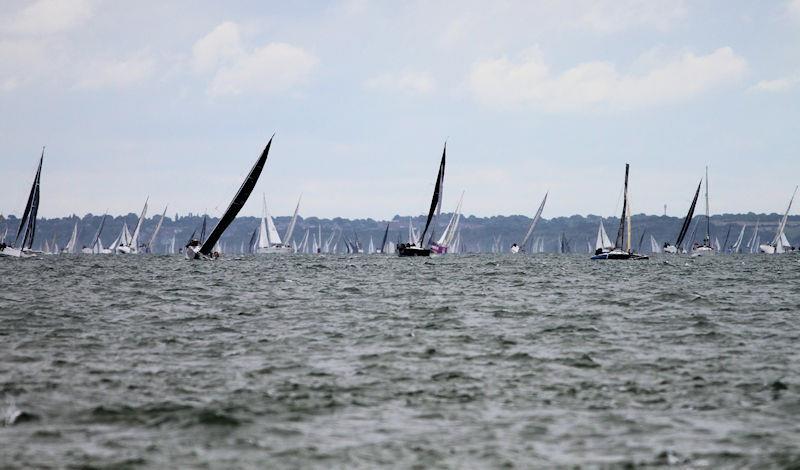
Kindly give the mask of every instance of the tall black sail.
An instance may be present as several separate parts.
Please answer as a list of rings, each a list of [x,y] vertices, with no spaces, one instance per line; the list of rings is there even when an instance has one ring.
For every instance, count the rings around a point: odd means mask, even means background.
[[[381,253],[385,253],[385,249],[387,241],[390,223],[387,223],[387,224],[384,235],[380,250]]]
[[[270,139],[258,160],[257,160],[226,211],[212,231],[207,239],[201,246],[200,253],[207,256],[210,254],[213,248],[224,232],[233,221],[249,197],[255,186],[259,178],[267,159],[271,144],[274,135]]]
[[[445,168],[446,152],[446,142],[445,144],[436,181],[432,199],[425,227],[419,239],[420,241],[420,245],[423,246],[426,234],[429,228],[430,224],[439,204],[440,198],[440,194],[443,182]]]
[[[32,243],[35,229],[36,213],[38,210],[40,179],[44,151],[43,147],[40,160],[26,205],[15,240],[15,246],[19,246],[19,240],[24,230],[25,234],[21,248],[31,248],[26,245],[28,239]]]
[[[627,221],[626,214],[627,216],[627,202],[628,186],[629,164],[626,163],[625,170],[623,201],[622,215],[620,221],[617,237],[615,243],[615,249],[624,249],[624,239],[625,229]]]
[[[682,244],[690,226],[692,220],[701,187],[702,179],[698,186],[692,202],[690,206],[689,210],[683,222],[683,224],[676,240],[675,246],[679,248]]]

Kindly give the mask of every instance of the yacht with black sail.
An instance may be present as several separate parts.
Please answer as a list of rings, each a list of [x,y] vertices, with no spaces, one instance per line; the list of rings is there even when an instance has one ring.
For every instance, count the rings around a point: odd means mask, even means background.
[[[191,240],[185,247],[185,255],[187,259],[214,259],[220,255],[214,252],[214,248],[224,232],[234,220],[250,196],[261,174],[268,156],[271,145],[274,135],[273,135],[245,179],[225,212],[206,240],[202,243],[195,239]]]
[[[681,248],[684,242],[684,240],[691,224],[702,183],[702,179],[697,187],[696,191],[688,212],[684,219],[683,223],[677,237],[674,245],[666,241],[663,248],[663,252],[667,254],[677,254],[681,252],[686,253]]]
[[[431,203],[425,226],[417,242],[413,241],[407,244],[401,244],[397,246],[398,255],[402,257],[423,256],[431,256],[431,247],[425,248],[425,239],[429,228],[431,228],[431,223],[437,213],[441,210],[443,181],[445,169],[446,153],[446,143],[445,143],[436,180]]]
[[[35,234],[37,217],[40,200],[40,180],[43,161],[44,147],[43,147],[38,166],[22,218],[13,244],[9,245],[4,242],[0,242],[0,257],[8,257],[21,258],[35,256],[36,253],[32,250]]]
[[[642,255],[634,252],[631,245],[631,213],[628,192],[629,165],[626,162],[623,197],[623,207],[616,240],[613,249],[609,251],[604,251],[599,248],[591,258],[593,260],[645,260],[650,258],[646,255]]]

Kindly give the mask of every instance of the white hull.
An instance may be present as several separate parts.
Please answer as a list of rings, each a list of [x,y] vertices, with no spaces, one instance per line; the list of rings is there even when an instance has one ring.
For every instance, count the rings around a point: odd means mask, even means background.
[[[0,249],[0,257],[9,257],[20,258],[26,256],[21,250],[8,246]]]
[[[294,253],[294,250],[290,245],[277,244],[275,245],[271,245],[267,247],[261,247],[257,248],[256,254],[290,254]]]
[[[678,254],[679,251],[678,248],[672,245],[668,245],[664,247],[663,248],[663,253],[672,254]]]
[[[777,249],[773,246],[768,244],[761,244],[763,245],[759,245],[759,250],[761,253],[770,254],[775,254]]]
[[[700,247],[693,248],[692,251],[692,256],[711,256],[715,254],[715,250],[712,248],[708,246],[698,246]]]

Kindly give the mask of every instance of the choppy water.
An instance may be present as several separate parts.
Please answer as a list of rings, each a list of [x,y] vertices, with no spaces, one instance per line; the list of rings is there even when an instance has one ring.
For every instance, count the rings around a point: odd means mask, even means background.
[[[640,262],[589,262],[584,256],[483,256],[418,259],[373,256],[347,257],[279,256],[192,263],[169,257],[56,257],[37,260],[0,260],[0,420],[0,467],[376,467],[518,467],[584,465],[781,466],[800,465],[799,256],[746,256]]]

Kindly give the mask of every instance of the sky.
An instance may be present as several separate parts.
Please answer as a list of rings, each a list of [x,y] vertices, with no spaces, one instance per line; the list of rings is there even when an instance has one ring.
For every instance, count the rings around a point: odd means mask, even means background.
[[[707,164],[709,168],[711,213],[783,212],[800,176],[800,0],[749,1],[613,0],[433,1],[347,1],[315,2],[219,1],[1,0],[4,12],[0,19],[0,214],[22,213],[42,146],[46,146],[40,215],[48,218],[73,214],[138,212],[147,196],[154,211],[221,214],[272,134],[276,137],[255,195],[266,194],[272,215],[289,215],[302,192],[302,216],[388,219],[395,215],[423,214],[428,207],[444,142],[448,152],[443,210],[452,210],[464,190],[464,213],[482,216],[534,213],[545,191],[550,191],[544,217],[584,214],[612,215],[621,210],[620,196],[625,162],[631,163],[631,205],[636,213],[684,215]],[[260,215],[262,197],[252,197],[241,214]]]

